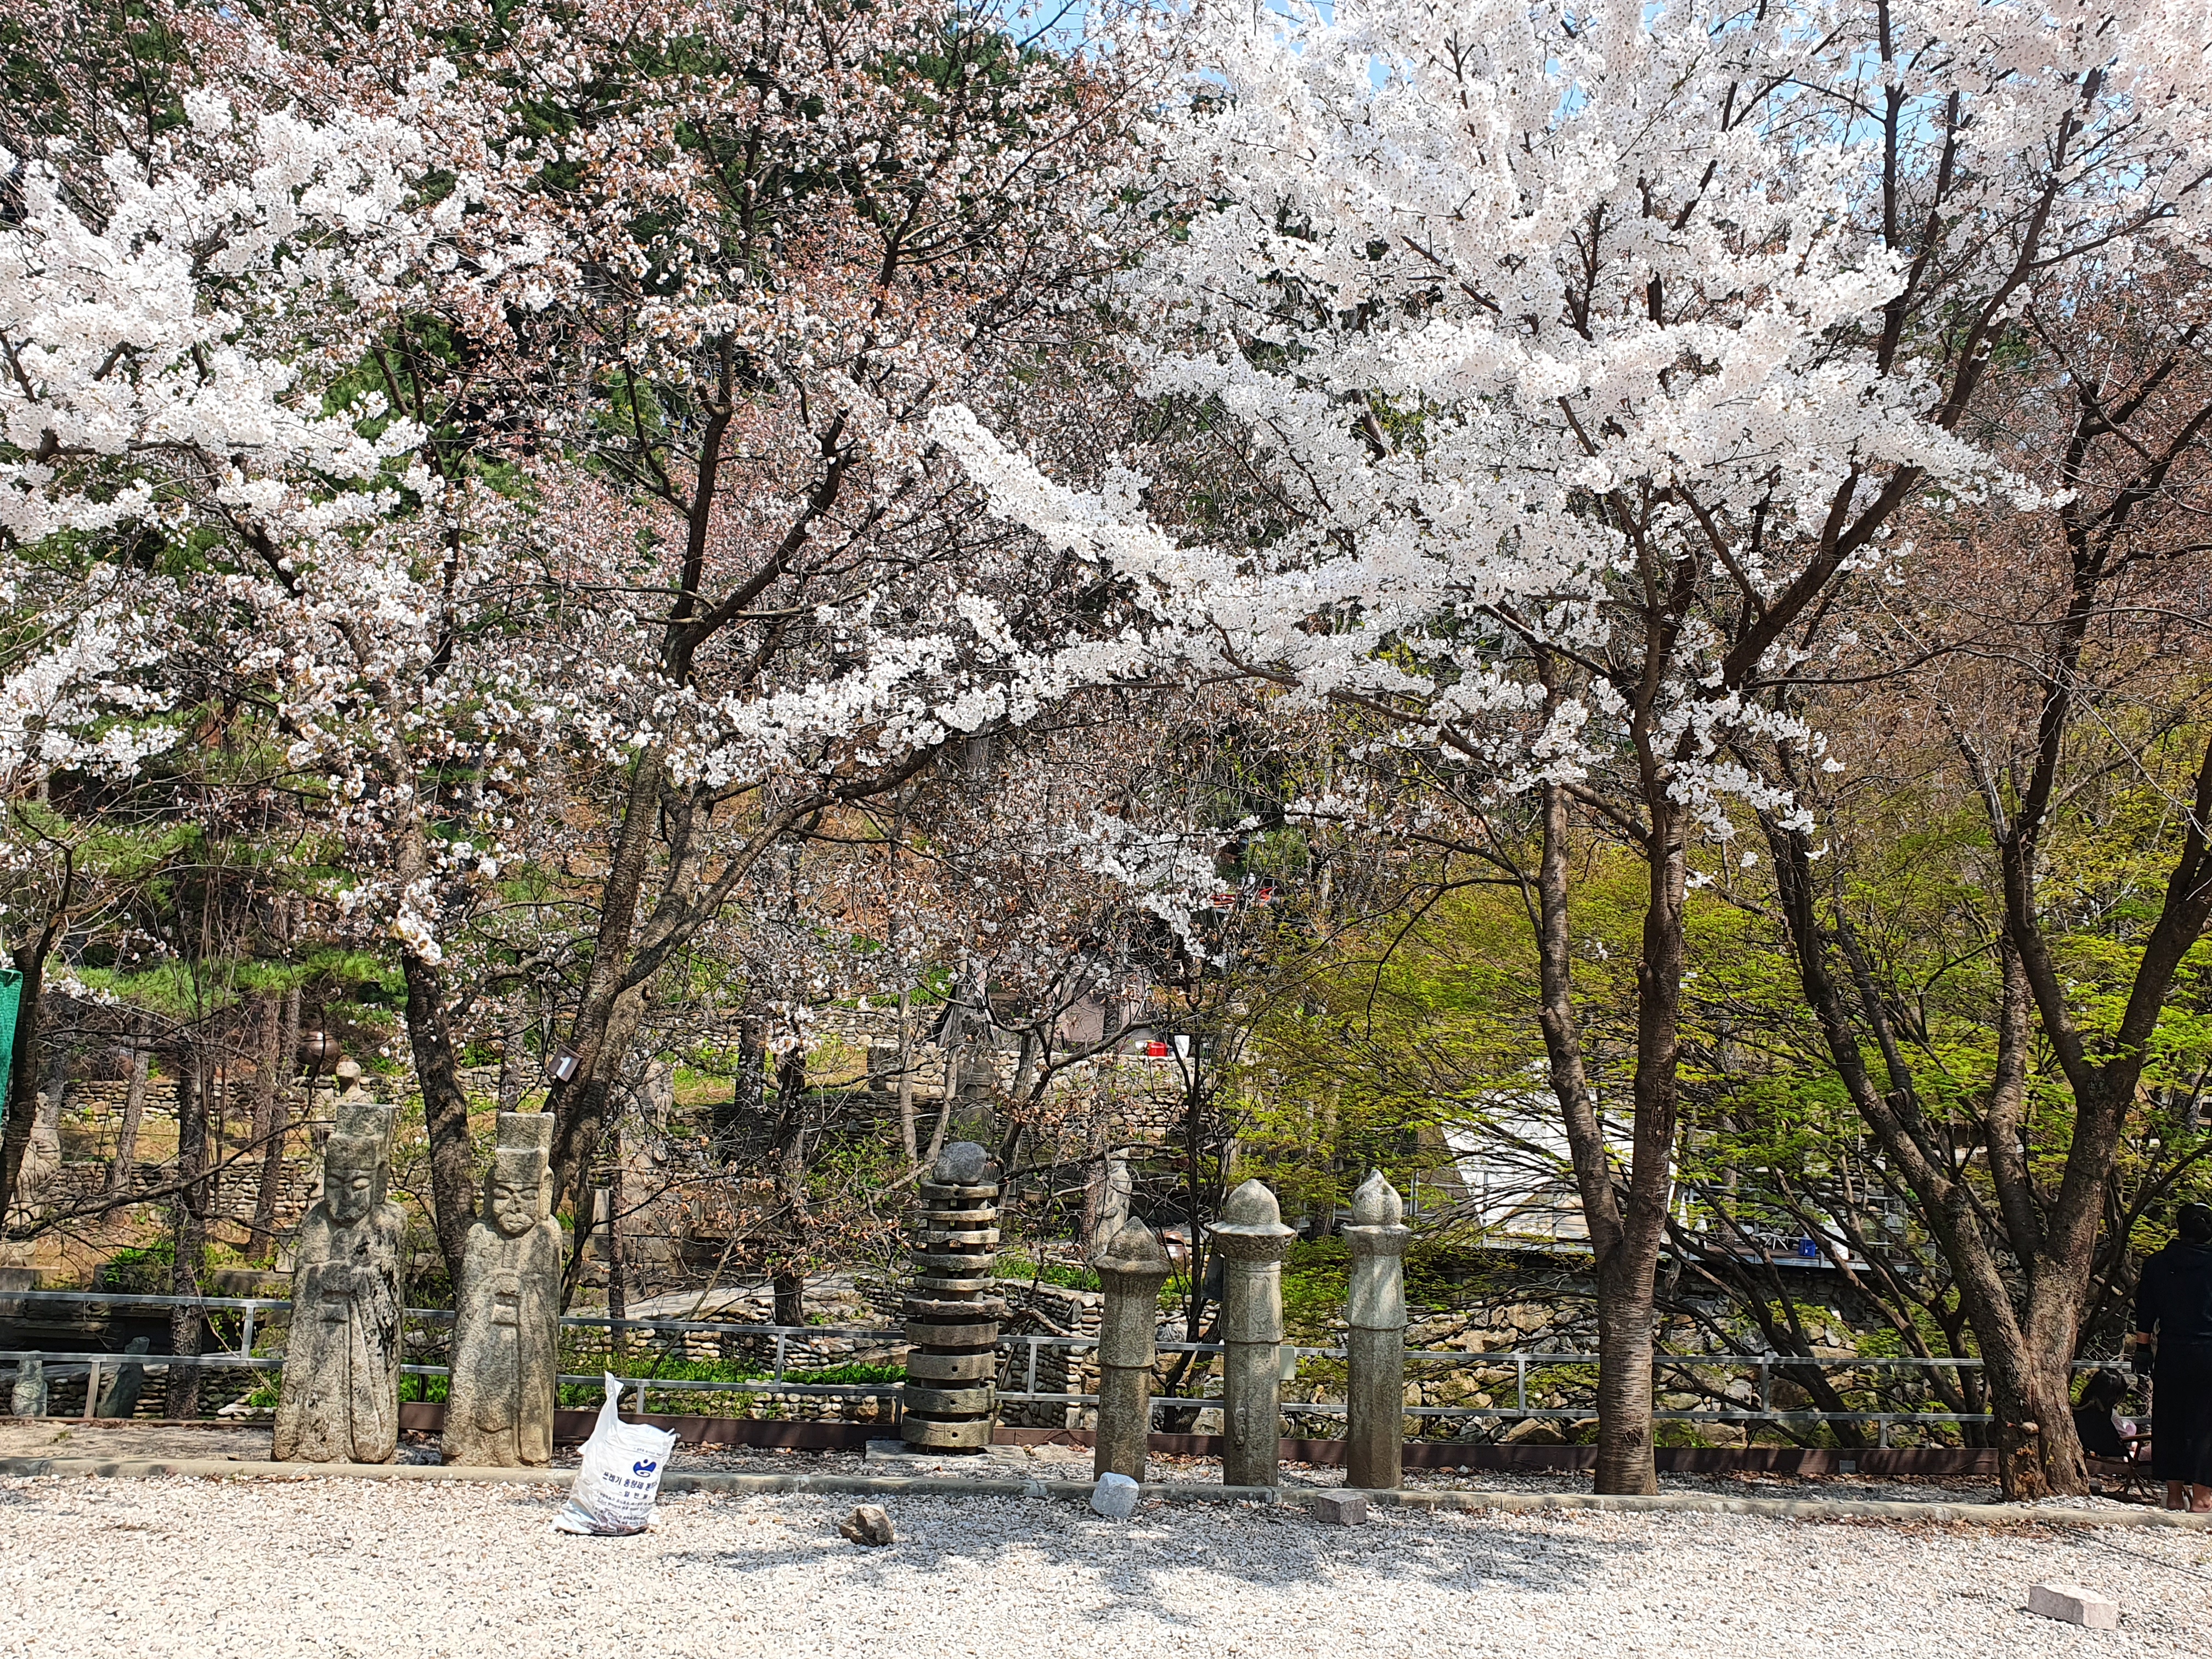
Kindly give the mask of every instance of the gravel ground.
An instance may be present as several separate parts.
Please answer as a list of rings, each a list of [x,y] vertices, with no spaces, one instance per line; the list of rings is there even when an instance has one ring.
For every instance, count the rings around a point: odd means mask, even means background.
[[[1712,1515],[1383,1513],[1364,1528],[1337,1528],[1257,1506],[1148,1505],[1122,1525],[1054,1500],[891,1499],[897,1545],[865,1551],[836,1535],[842,1504],[807,1497],[672,1497],[648,1535],[613,1540],[554,1533],[555,1498],[538,1490],[344,1481],[85,1480],[0,1480],[0,1655],[47,1656],[466,1656],[468,1659],[849,1653],[887,1659],[1124,1654],[1265,1655],[1510,1656],[1521,1659],[1648,1654],[1677,1659],[2205,1654],[2212,1648],[2212,1539],[2200,1534],[1799,1522]],[[2034,1618],[2022,1609],[2028,1584],[2071,1579],[2119,1597],[2122,1630],[2101,1635]]]
[[[185,1457],[264,1462],[270,1455],[267,1427],[214,1425],[155,1428],[149,1425],[0,1419],[0,1455],[112,1458]],[[1996,1503],[2001,1497],[1994,1480],[1969,1477],[1799,1477],[1748,1472],[1662,1474],[1662,1491],[1748,1497],[1904,1502]],[[751,1474],[900,1474],[905,1471],[866,1466],[859,1451],[795,1451],[772,1449],[684,1445],[670,1459],[669,1468]],[[1406,1472],[1406,1486],[1419,1490],[1589,1491],[1588,1474],[1415,1468]],[[1086,1449],[1048,1445],[999,1449],[1004,1459],[1022,1458],[1029,1471],[1045,1480],[1089,1480],[1091,1462]],[[1219,1482],[1219,1460],[1155,1455],[1149,1462],[1150,1478],[1163,1482]],[[1342,1467],[1285,1464],[1282,1482],[1287,1487],[1323,1487],[1344,1484]],[[400,1462],[434,1464],[439,1461],[436,1437],[410,1433],[402,1437]],[[2063,1500],[2066,1507],[2117,1507],[2124,1500],[2102,1496]],[[555,1449],[556,1467],[574,1468],[582,1448],[572,1444]],[[977,1476],[1003,1478],[1023,1472],[995,1460]]]

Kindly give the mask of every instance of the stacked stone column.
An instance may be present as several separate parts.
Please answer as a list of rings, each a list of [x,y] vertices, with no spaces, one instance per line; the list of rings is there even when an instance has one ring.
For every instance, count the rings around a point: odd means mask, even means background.
[[[1004,1301],[993,1295],[999,1194],[995,1168],[982,1146],[958,1141],[945,1147],[920,1188],[921,1210],[913,1255],[915,1294],[905,1303],[908,1381],[902,1391],[902,1436],[908,1446],[933,1453],[979,1454],[990,1445],[995,1401],[999,1324]]]
[[[1402,1485],[1404,1339],[1407,1319],[1403,1291],[1403,1257],[1411,1230],[1401,1224],[1403,1201],[1377,1170],[1361,1185],[1352,1201],[1352,1224],[1344,1230],[1352,1259],[1348,1300],[1347,1478],[1350,1486],[1374,1490],[1395,1490]]]
[[[1246,1181],[1231,1194],[1210,1233],[1223,1265],[1223,1334],[1225,1365],[1224,1482],[1230,1486],[1273,1486],[1279,1481],[1280,1351],[1283,1337],[1280,1266],[1296,1231],[1280,1222],[1278,1200],[1257,1179]]]
[[[1148,1226],[1130,1218],[1107,1240],[1105,1250],[1094,1262],[1104,1291],[1097,1355],[1100,1375],[1093,1477],[1115,1472],[1142,1483],[1146,1477],[1159,1291],[1171,1267]]]

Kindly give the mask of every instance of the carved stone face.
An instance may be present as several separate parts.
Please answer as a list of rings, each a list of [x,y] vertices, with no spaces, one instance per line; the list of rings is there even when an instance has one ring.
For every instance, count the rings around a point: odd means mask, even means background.
[[[511,1181],[494,1175],[488,1189],[489,1218],[499,1231],[508,1237],[519,1237],[531,1229],[538,1219],[538,1183]]]
[[[325,1200],[331,1218],[339,1223],[351,1223],[363,1218],[369,1211],[373,1190],[373,1172],[367,1170],[340,1167],[326,1169]]]

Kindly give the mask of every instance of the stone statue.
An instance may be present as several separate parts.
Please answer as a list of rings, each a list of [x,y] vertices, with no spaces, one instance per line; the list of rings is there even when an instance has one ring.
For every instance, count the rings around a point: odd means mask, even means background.
[[[11,1394],[10,1413],[16,1418],[41,1418],[47,1413],[49,1392],[42,1358],[33,1355],[18,1360]]]
[[[127,1358],[112,1376],[90,1413],[98,1419],[129,1419],[134,1417],[144,1391],[145,1366],[137,1359]],[[125,1356],[145,1356],[150,1350],[150,1338],[141,1336],[130,1340],[123,1352]]]
[[[501,1113],[483,1212],[467,1231],[457,1294],[451,1380],[442,1444],[445,1465],[502,1468],[545,1465],[550,1462],[557,1387],[559,1316],[564,1234],[550,1212],[550,1171],[553,1119],[543,1113]]]
[[[325,1151],[321,1196],[304,1217],[295,1245],[291,1318],[272,1440],[272,1457],[282,1462],[389,1463],[396,1457],[402,1357],[402,1210],[386,1198],[397,1109],[378,1104],[362,1090],[355,1066],[344,1091],[335,1103],[333,1127]]]

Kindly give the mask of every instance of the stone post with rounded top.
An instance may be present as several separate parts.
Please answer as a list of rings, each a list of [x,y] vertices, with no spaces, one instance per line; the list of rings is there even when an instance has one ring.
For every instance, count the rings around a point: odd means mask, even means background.
[[[1230,1195],[1210,1233],[1222,1261],[1223,1332],[1225,1365],[1224,1482],[1229,1486],[1274,1486],[1279,1480],[1280,1352],[1283,1335],[1280,1266],[1296,1231],[1280,1222],[1278,1201],[1268,1188],[1254,1178],[1244,1182]]]
[[[1142,1483],[1146,1477],[1159,1292],[1171,1267],[1150,1227],[1130,1217],[1107,1239],[1103,1251],[1093,1262],[1105,1292],[1097,1352],[1100,1374],[1093,1477],[1115,1472]]]
[[[1404,1338],[1407,1318],[1403,1291],[1403,1255],[1410,1238],[1400,1195],[1378,1171],[1372,1172],[1353,1196],[1352,1224],[1344,1232],[1352,1256],[1347,1312],[1349,1371],[1346,1444],[1347,1483],[1355,1488],[1393,1491],[1402,1485]]]

